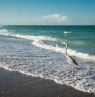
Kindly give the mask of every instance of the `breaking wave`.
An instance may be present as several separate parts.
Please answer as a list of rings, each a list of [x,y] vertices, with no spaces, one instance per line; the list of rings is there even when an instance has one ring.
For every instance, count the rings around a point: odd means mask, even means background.
[[[72,32],[70,32],[64,31],[64,34],[68,34]]]

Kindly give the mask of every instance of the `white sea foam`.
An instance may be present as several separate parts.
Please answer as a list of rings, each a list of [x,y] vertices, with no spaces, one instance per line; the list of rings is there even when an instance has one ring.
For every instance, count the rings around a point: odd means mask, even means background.
[[[1,29],[0,31],[0,35],[6,35],[7,36],[11,34],[12,33],[10,33],[5,29]]]
[[[76,50],[68,49],[68,54],[74,56],[78,58],[84,59],[88,61],[92,61],[95,62],[95,56],[94,55],[92,56],[88,54],[80,52],[74,51]],[[36,45],[34,46],[42,47],[43,48],[52,50],[57,52],[64,53],[65,53],[65,49],[63,48],[57,47],[59,46],[53,47],[55,46],[45,44],[42,42],[38,41],[34,41],[32,44]]]
[[[68,34],[72,32],[70,32],[64,31],[64,34]]]

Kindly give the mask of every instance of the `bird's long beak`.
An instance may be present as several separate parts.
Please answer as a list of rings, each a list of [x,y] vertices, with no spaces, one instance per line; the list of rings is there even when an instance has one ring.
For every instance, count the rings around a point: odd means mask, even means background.
[[[62,42],[62,44],[68,44],[66,42]]]

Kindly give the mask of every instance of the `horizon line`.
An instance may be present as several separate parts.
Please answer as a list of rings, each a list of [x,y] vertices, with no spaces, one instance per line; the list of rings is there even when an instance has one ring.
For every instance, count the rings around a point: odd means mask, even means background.
[[[44,24],[45,25],[40,24],[42,25],[32,24],[7,24],[1,25],[0,23],[0,26],[95,26],[95,24],[90,24],[92,25],[88,24],[76,24],[64,25],[52,25],[48,24],[50,25]]]

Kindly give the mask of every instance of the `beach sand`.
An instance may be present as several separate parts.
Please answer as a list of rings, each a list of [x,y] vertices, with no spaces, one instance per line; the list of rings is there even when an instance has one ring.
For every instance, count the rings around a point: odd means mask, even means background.
[[[76,90],[73,88],[68,86],[55,83],[54,81],[41,78],[29,76],[22,74],[18,72],[12,71],[8,71],[4,69],[1,68],[0,71],[0,97],[95,97],[95,94],[86,93]]]

